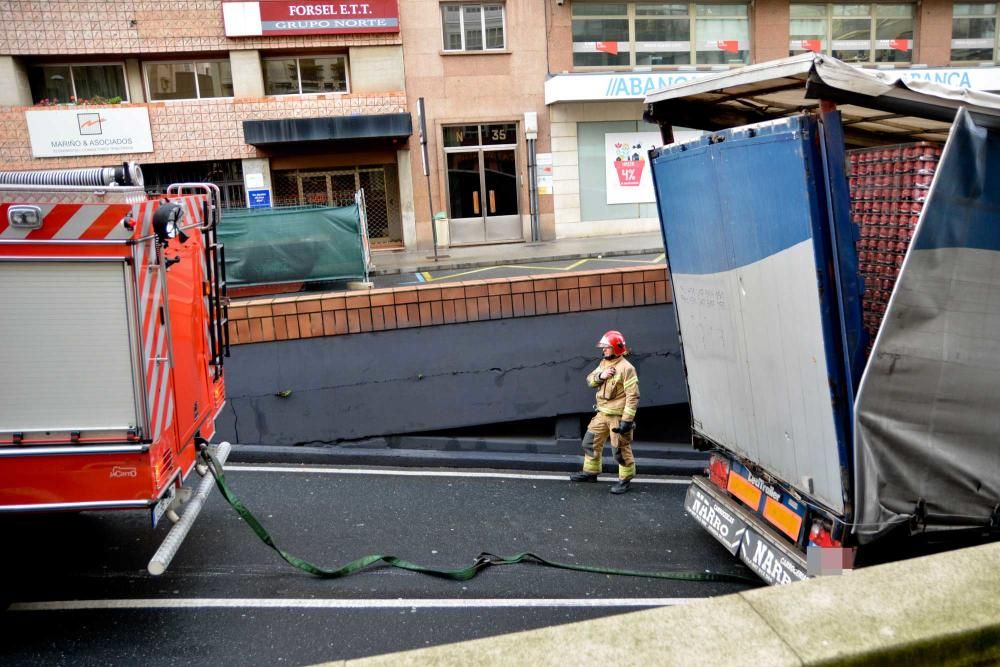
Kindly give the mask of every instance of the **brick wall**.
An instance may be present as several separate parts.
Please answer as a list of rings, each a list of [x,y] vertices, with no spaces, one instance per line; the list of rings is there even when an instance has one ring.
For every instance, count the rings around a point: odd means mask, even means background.
[[[0,3],[0,53],[9,55],[74,54],[120,54],[198,52],[237,49],[271,49],[401,44],[400,33],[360,35],[292,37],[227,38],[224,33],[221,1],[189,0],[29,0],[8,0]]]
[[[670,303],[672,296],[665,269],[661,264],[631,268],[578,273],[562,276],[546,275],[371,290],[364,292],[338,292],[236,302],[230,308],[230,338],[234,345],[458,323]]]
[[[102,165],[125,160],[166,163],[208,159],[238,159],[263,157],[262,153],[244,141],[242,121],[252,119],[273,119],[391,113],[403,113],[407,111],[405,91],[374,94],[284,96],[253,98],[188,100],[123,106],[147,106],[155,153],[67,158],[34,159],[31,155],[25,113],[27,109],[47,112],[47,107],[9,107],[0,109],[0,160],[6,169],[65,168]],[[72,107],[60,106],[50,109],[64,111]]]

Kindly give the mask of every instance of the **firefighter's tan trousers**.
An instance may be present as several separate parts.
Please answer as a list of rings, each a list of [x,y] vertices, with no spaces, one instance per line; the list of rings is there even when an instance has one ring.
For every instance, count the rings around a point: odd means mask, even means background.
[[[600,474],[602,467],[602,455],[605,443],[610,439],[615,459],[618,463],[619,479],[625,480],[635,477],[636,467],[632,449],[632,440],[635,429],[623,434],[612,433],[611,429],[617,427],[623,417],[615,415],[607,415],[598,411],[590,422],[582,442],[584,453],[583,471]]]

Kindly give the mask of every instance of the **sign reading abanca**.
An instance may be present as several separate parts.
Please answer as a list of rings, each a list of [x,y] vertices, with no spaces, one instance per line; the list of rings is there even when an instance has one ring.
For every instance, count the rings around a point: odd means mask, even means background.
[[[397,0],[368,0],[364,2],[342,2],[299,0],[260,0],[256,2],[225,2],[223,6],[226,35],[230,37],[243,36],[309,35],[399,32],[399,14]]]

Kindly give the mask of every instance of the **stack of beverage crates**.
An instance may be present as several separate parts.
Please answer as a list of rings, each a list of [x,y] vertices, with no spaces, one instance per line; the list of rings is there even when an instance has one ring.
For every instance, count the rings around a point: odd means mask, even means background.
[[[919,142],[908,144],[848,150],[852,219],[859,229],[857,245],[860,274],[864,281],[863,312],[865,329],[870,335],[869,350],[883,319],[887,305],[929,190],[942,150],[941,146],[930,142]]]

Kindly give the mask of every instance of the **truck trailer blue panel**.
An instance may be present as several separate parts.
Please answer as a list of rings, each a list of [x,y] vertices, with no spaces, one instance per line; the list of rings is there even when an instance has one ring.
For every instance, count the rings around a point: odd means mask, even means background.
[[[849,359],[856,357],[859,341],[845,337],[845,322],[860,320],[857,280],[847,286],[850,298],[843,298],[844,287],[838,283],[836,211],[849,203],[830,200],[830,164],[844,163],[842,142],[821,151],[822,131],[817,118],[805,115],[715,133],[694,142],[668,146],[653,152],[652,165],[686,368],[694,436],[735,453],[837,514],[843,514],[849,497],[850,427],[853,418]],[[844,183],[834,191],[847,192],[842,170],[833,175]],[[844,314],[844,302],[858,311]]]

